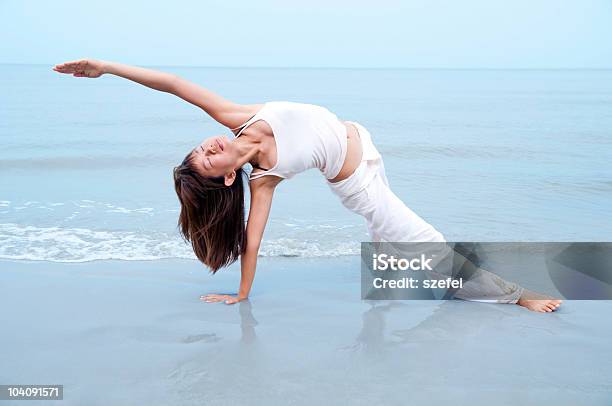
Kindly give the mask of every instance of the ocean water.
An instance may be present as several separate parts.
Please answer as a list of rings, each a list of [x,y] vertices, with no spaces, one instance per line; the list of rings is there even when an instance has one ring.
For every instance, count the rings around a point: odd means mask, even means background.
[[[400,70],[163,68],[207,87],[239,103],[286,100],[324,105],[343,119],[358,121],[368,128],[383,157],[391,187],[408,206],[453,241],[612,241],[612,70]],[[91,80],[59,75],[48,66],[0,65],[0,259],[76,262],[103,259],[135,260],[169,258],[194,258],[189,246],[182,241],[176,227],[179,205],[173,188],[172,170],[194,146],[210,135],[224,134],[230,138],[232,134],[198,109],[171,95],[156,92],[112,76]],[[359,242],[369,240],[363,219],[343,208],[315,169],[279,184],[261,250],[263,256],[335,256],[359,254]]]

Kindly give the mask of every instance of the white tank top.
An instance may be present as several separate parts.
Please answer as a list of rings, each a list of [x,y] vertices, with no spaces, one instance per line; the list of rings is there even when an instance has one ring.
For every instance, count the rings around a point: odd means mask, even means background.
[[[345,126],[336,116],[324,107],[308,104],[280,101],[282,102],[268,102],[252,117],[246,122],[231,131],[238,130],[236,137],[241,135],[243,131],[256,121],[264,121],[271,127],[276,144],[277,152],[277,161],[273,168],[262,172],[251,174],[250,179],[256,179],[262,176],[273,175],[283,178],[290,178],[299,173],[312,168],[318,168],[328,180],[337,176],[345,160],[347,149],[347,130]]]

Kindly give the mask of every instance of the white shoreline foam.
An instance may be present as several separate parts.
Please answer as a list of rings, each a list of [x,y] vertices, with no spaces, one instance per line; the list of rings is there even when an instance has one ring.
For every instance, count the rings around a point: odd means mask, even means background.
[[[85,262],[101,260],[126,260],[130,261],[169,259],[196,259],[189,244],[184,242],[179,235],[161,232],[109,231],[80,228],[45,227],[27,226],[10,223],[0,225],[0,259],[16,260],[63,262]],[[267,257],[333,257],[351,255],[358,255],[360,246],[358,241],[312,241],[293,238],[279,237],[281,238],[264,239],[258,256]]]

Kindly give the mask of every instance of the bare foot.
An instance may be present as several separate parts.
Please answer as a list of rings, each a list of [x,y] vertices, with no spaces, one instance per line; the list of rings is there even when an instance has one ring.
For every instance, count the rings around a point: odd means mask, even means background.
[[[560,300],[551,298],[525,289],[523,293],[517,303],[519,306],[523,306],[529,310],[537,312],[552,312],[556,310],[561,305],[562,301]]]

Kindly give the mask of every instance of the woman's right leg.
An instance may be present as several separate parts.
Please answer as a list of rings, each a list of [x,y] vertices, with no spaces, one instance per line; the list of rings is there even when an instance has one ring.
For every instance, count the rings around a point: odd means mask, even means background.
[[[369,170],[371,179],[363,190],[341,199],[344,206],[365,218],[373,242],[417,242],[446,243],[443,235],[403,203],[389,187],[382,160],[377,160],[363,163],[368,166],[359,172],[363,177]],[[428,278],[443,279],[456,276],[454,269],[460,269],[468,274],[463,276],[464,281],[462,289],[455,292],[454,297],[466,300],[505,303],[517,303],[523,292],[523,288],[473,264],[459,253],[453,252],[448,247],[445,254],[452,256],[453,264],[446,266],[438,266],[435,271],[429,273]],[[447,247],[442,245],[434,249],[441,249]],[[372,177],[371,170],[376,172]]]
[[[366,219],[371,237],[373,242],[446,242],[444,236],[428,223],[410,209],[391,191],[386,176],[382,158],[373,143],[369,131],[358,123],[353,123],[357,128],[362,142],[364,159],[358,169],[348,178],[335,184],[329,183],[333,192],[339,196],[344,206]],[[470,272],[470,281],[459,291],[455,292],[454,297],[474,301],[492,301],[502,303],[516,303],[536,311],[545,311],[546,306],[558,306],[561,301],[535,300],[522,297],[525,290],[516,284],[509,282],[490,272],[475,266],[465,258],[468,269],[472,264],[473,268]],[[453,259],[461,263],[463,259],[458,252]]]

